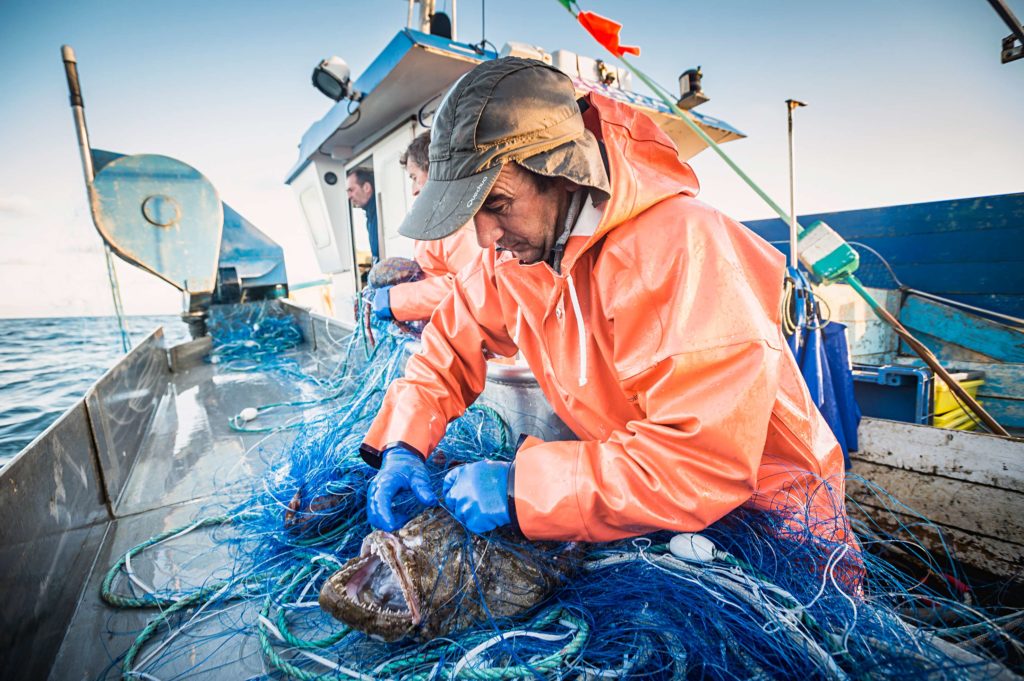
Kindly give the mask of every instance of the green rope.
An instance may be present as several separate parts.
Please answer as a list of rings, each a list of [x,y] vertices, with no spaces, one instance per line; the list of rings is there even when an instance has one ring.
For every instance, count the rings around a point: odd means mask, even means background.
[[[135,659],[146,643],[161,625],[167,622],[176,613],[187,608],[204,603],[212,596],[224,589],[231,582],[220,582],[213,585],[202,587],[190,594],[179,599],[158,615],[150,620],[126,653],[122,666],[122,678],[126,680],[133,679],[137,677],[133,669]],[[257,592],[256,590],[263,587],[259,576],[246,579],[248,583],[244,588],[244,592],[231,594],[228,599],[235,600]]]
[[[483,681],[494,681],[508,679],[520,679],[534,677],[539,672],[546,673],[562,668],[565,660],[573,657],[581,651],[589,639],[590,627],[583,619],[562,611],[558,622],[567,622],[576,629],[576,635],[561,649],[528,665],[519,665],[478,669],[468,667],[460,670],[458,677]]]
[[[302,669],[279,655],[275,650],[265,623],[270,620],[270,611],[274,602],[274,593],[269,593],[264,600],[257,626],[257,634],[262,652],[270,664],[290,677],[304,681],[335,681],[352,678],[329,673],[319,674]],[[349,627],[343,626],[338,632],[318,641],[305,641],[294,636],[286,627],[282,628],[281,624],[284,620],[283,610],[279,612],[277,625],[279,632],[288,644],[301,649],[326,648],[337,643],[352,631]],[[292,568],[283,573],[277,583],[280,588],[290,581],[292,585],[283,592],[282,600],[294,590],[296,584],[312,571],[312,565],[307,565],[300,568]]]
[[[480,404],[472,404],[466,411],[478,411],[498,423],[500,427],[500,443],[499,447],[500,451],[511,453],[511,438],[510,434],[511,430],[504,418],[496,411],[492,408],[486,405]]]
[[[351,632],[349,626],[342,626],[340,630],[321,639],[308,640],[297,637],[291,632],[287,622],[286,609],[282,608],[278,610],[275,623],[282,636],[289,645],[297,648],[308,649],[326,648],[335,644]],[[290,599],[300,584],[306,580],[312,575],[314,567],[319,563],[318,556],[298,570],[289,587],[279,594],[279,600],[283,602]],[[269,597],[264,604],[264,616],[269,618],[269,605],[273,600]],[[335,570],[340,569],[341,563],[335,560],[330,567]],[[264,626],[261,621],[259,626]]]
[[[154,536],[126,552],[106,574],[101,585],[100,595],[105,602],[113,606],[123,608],[143,608],[172,606],[180,602],[179,598],[155,596],[147,593],[141,597],[132,597],[114,593],[112,586],[117,575],[125,566],[127,561],[141,553],[149,547],[188,530],[237,522],[255,518],[256,514],[243,514],[241,515],[224,515],[208,518],[169,530]],[[224,582],[212,589],[215,591],[222,587]]]
[[[585,645],[589,637],[589,626],[580,619],[571,615],[558,606],[546,611],[523,628],[527,630],[542,630],[557,621],[569,621],[577,630],[577,635],[562,649],[528,666],[524,665],[478,669],[467,668],[460,670],[458,678],[481,679],[485,681],[536,677],[537,672],[548,672],[562,668],[565,660],[577,654]],[[426,681],[444,676],[432,668],[441,657],[448,658],[458,651],[464,650],[493,637],[493,632],[485,631],[459,643],[448,643],[431,651],[421,651],[389,662],[375,669],[374,674],[382,679],[400,677],[411,681]],[[409,674],[416,667],[426,667],[426,671]]]

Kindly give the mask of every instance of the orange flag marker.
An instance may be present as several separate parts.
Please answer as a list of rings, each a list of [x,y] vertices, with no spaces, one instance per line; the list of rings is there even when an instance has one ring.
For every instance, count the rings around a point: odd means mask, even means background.
[[[592,12],[581,11],[576,15],[579,22],[596,40],[613,54],[620,58],[625,54],[640,55],[640,47],[621,45],[619,34],[623,26],[612,20]]]

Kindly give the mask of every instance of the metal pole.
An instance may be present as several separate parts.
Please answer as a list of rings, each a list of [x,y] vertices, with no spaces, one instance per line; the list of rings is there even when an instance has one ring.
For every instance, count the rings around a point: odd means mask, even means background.
[[[70,99],[86,185],[89,190],[94,179],[94,172],[88,135],[84,112],[84,101],[82,97],[78,75],[76,58],[72,46],[64,45],[61,49],[69,91]]]
[[[84,104],[77,69],[77,61],[72,47],[64,44],[61,49],[78,143],[90,210],[92,206],[92,185],[95,175],[84,111]],[[124,321],[123,304],[120,295],[116,272],[110,247],[105,238],[103,239],[105,260],[115,313],[118,319],[123,351],[127,352],[132,347]]]
[[[1003,0],[988,0],[991,6],[1021,43],[1024,45],[1024,27],[1017,19],[1012,11]]]
[[[420,31],[426,33],[430,34],[430,26],[431,18],[435,11],[435,0],[419,0],[421,12],[420,15]]]
[[[457,0],[451,0],[451,24],[452,34],[451,38],[454,42],[458,40],[457,35]]]
[[[795,207],[794,168],[793,123],[793,112],[795,108],[805,106],[805,103],[792,99],[787,99],[788,144],[789,154],[789,192],[790,204],[789,217],[790,253],[790,267],[794,269],[798,268],[798,228]]]

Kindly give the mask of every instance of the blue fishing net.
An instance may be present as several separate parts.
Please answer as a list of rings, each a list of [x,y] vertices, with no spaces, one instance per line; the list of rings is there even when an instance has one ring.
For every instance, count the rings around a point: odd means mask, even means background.
[[[186,532],[206,532],[222,557],[201,581],[139,588],[124,557],[108,573],[103,592],[106,602],[125,608],[153,608],[153,618],[110,672],[129,678],[161,678],[171,668],[180,676],[211,672],[212,657],[197,656],[191,630],[203,621],[203,644],[258,652],[267,676],[305,679],[623,679],[996,678],[1021,661],[1020,612],[985,610],[970,603],[950,555],[937,557],[920,547],[904,507],[888,527],[854,513],[854,540],[837,496],[834,529],[793,516],[740,509],[693,537],[662,533],[600,545],[533,544],[499,531],[486,539],[516,557],[573,559],[572,575],[542,603],[513,618],[488,618],[430,641],[384,643],[335,621],[316,606],[317,595],[329,576],[356,555],[370,530],[365,513],[366,485],[375,472],[356,453],[390,383],[402,374],[414,336],[376,321],[349,338],[337,368],[305,379],[324,394],[314,399],[277,405],[231,427],[282,429],[299,422],[303,427],[288,445],[264,452],[268,473],[250,483],[236,504],[209,509],[202,519],[159,535],[128,553],[139,564],[152,546],[180,541]],[[292,318],[268,306],[212,317],[213,355],[241,370],[259,369],[293,379],[303,365],[286,355],[303,337]],[[491,409],[475,407],[451,424],[429,465],[435,486],[451,466],[484,458],[511,458],[513,445],[503,420]],[[450,557],[477,558],[470,533],[460,529]],[[459,598],[487,600],[485,589],[465,588]],[[878,508],[897,509],[879,490]]]

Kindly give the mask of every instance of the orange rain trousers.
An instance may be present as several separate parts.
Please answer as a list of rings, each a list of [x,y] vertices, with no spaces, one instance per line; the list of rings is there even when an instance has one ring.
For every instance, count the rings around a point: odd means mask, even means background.
[[[361,449],[371,463],[390,444],[401,442],[427,456],[442,438],[448,422],[462,414],[484,388],[488,356],[523,354],[555,412],[572,428],[581,441],[526,441],[516,454],[510,481],[514,519],[529,539],[607,541],[657,530],[699,531],[741,505],[790,512],[818,533],[841,539],[845,522],[842,451],[812,401],[779,326],[785,258],[778,251],[738,223],[695,199],[699,187],[690,166],[679,160],[673,143],[645,114],[594,93],[583,118],[606,148],[612,199],[597,207],[603,214],[593,234],[571,234],[560,274],[545,263],[521,264],[506,253],[484,252],[456,277],[453,292],[434,313],[422,337],[422,351],[409,360],[405,377],[393,383]]]

